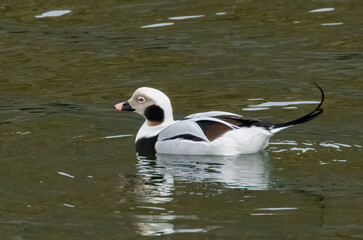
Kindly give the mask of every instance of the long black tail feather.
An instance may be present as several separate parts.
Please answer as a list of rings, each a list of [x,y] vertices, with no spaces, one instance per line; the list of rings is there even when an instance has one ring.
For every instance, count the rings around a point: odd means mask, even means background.
[[[292,125],[295,125],[307,122],[315,118],[323,112],[322,103],[323,105],[324,99],[324,93],[321,87],[319,86],[315,83],[313,83],[320,91],[322,96],[321,99],[320,104],[311,112],[301,117],[291,121],[283,123],[275,124],[272,125],[272,130],[274,129],[278,131],[279,128],[283,128],[288,127]]]

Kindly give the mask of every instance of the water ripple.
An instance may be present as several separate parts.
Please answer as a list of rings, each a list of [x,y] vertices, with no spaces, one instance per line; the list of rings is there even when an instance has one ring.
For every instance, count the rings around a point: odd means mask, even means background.
[[[319,25],[326,26],[330,26],[341,25],[344,23],[342,22],[338,22],[334,23],[322,23]]]
[[[71,12],[70,10],[55,10],[53,11],[49,11],[44,13],[40,15],[36,15],[35,17],[37,18],[52,17],[56,17],[61,16],[67,14]]]
[[[170,23],[160,23],[148,25],[141,26],[141,28],[149,28],[160,27],[173,25],[175,23],[168,22]]]
[[[334,8],[322,8],[318,9],[315,9],[308,12],[314,13],[321,12],[333,11],[336,9]]]
[[[184,16],[170,17],[167,19],[174,20],[182,20],[187,19],[198,18],[206,16],[204,15],[196,15],[192,16]]]
[[[303,104],[318,104],[321,102],[317,101],[289,101],[285,102],[267,102],[255,105],[249,105],[252,107],[265,107],[282,106],[296,105]]]

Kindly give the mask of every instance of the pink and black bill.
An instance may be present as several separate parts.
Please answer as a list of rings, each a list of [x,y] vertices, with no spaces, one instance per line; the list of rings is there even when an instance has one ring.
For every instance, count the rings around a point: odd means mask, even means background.
[[[114,108],[120,111],[135,111],[135,109],[133,109],[130,105],[128,101],[124,101],[126,102],[122,102],[114,105]]]

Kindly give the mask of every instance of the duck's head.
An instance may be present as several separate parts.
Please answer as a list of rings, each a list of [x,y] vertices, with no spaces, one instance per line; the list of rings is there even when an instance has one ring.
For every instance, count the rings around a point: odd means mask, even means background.
[[[165,94],[158,90],[153,88],[146,87],[142,87],[137,89],[129,100],[114,105],[115,108],[120,111],[134,111],[139,114],[145,117],[146,121],[149,126],[156,126],[165,123],[173,122],[173,115],[172,110],[171,103],[169,99]]]

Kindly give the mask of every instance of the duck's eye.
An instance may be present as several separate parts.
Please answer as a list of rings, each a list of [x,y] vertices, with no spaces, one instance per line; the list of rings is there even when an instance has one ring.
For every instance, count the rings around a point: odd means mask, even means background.
[[[143,103],[145,102],[145,98],[143,97],[138,97],[138,102],[142,104]]]

